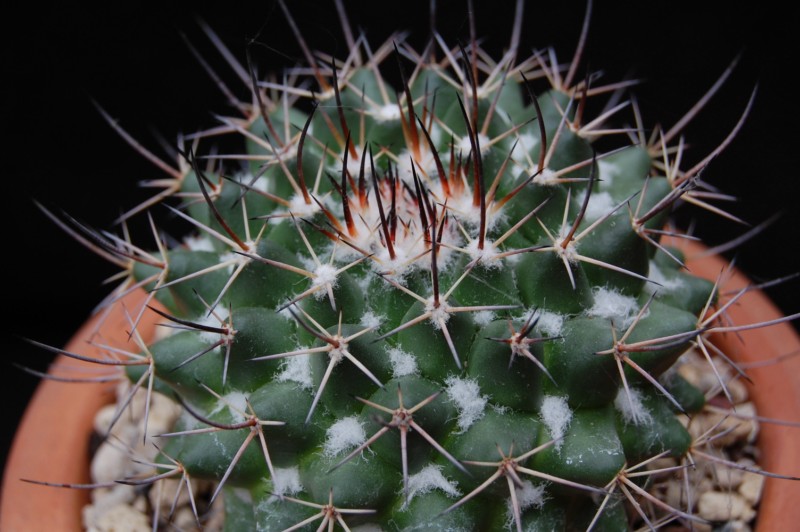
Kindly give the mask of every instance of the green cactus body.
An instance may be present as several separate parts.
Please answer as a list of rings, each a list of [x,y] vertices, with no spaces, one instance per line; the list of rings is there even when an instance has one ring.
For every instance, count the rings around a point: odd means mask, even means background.
[[[557,69],[546,59],[514,63],[511,55],[494,64],[476,61],[468,50],[437,62],[423,53],[399,93],[388,96],[377,65],[351,61],[317,66],[318,104],[284,107],[280,100],[264,100],[269,122],[255,105],[248,127],[237,126],[246,140],[247,171],[228,179],[197,164],[183,177],[181,193],[197,198],[184,212],[201,228],[195,243],[166,251],[158,264],[137,264],[133,270],[185,329],[150,346],[157,389],[177,395],[187,408],[173,434],[163,438],[163,455],[179,462],[191,477],[222,481],[229,529],[282,530],[303,523],[306,531],[332,521],[391,530],[581,529],[594,520],[604,529],[625,528],[625,511],[616,494],[601,504],[622,469],[664,453],[682,457],[691,438],[674,416],[679,407],[695,411],[702,400],[684,380],[661,378],[697,334],[698,313],[712,296],[712,285],[688,275],[658,247],[660,229],[682,181],[657,169],[661,146],[629,145],[605,154],[592,144],[598,138],[579,109],[586,96],[582,83],[560,82],[534,95],[526,79]],[[142,377],[142,368],[129,373],[134,382]],[[393,58],[379,69],[398,68]]]

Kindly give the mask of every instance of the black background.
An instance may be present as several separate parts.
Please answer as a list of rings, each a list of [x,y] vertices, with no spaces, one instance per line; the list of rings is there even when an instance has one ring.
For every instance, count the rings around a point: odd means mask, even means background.
[[[226,101],[183,44],[179,33],[184,32],[243,99],[248,94],[200,31],[194,16],[204,18],[242,61],[247,41],[262,30],[254,56],[261,72],[300,62],[301,53],[278,8],[271,2],[227,2],[227,7],[207,8],[169,2],[152,11],[126,3],[108,2],[91,10],[68,3],[48,8],[26,5],[20,15],[6,15],[2,35],[2,72],[8,94],[2,99],[2,196],[3,272],[1,293],[6,304],[0,365],[3,385],[2,463],[17,421],[37,381],[10,365],[14,361],[43,370],[50,357],[18,339],[23,336],[59,347],[110,289],[99,282],[116,270],[63,234],[33,206],[33,198],[99,228],[108,228],[116,215],[149,196],[137,188],[137,181],[161,176],[160,172],[136,154],[110,129],[91,104],[93,98],[145,145],[160,154],[154,131],[169,139],[215,123],[212,113],[228,113]],[[705,179],[741,199],[729,209],[754,225],[781,211],[779,222],[738,251],[738,265],[759,281],[796,272],[798,172],[798,90],[791,77],[797,73],[796,39],[800,26],[799,13],[779,10],[777,1],[748,3],[749,8],[731,6],[732,2],[657,1],[596,2],[587,49],[589,68],[606,72],[606,81],[635,76],[645,82],[635,90],[649,125],[658,120],[669,126],[681,117],[740,52],[742,59],[728,83],[687,130],[691,161],[698,161],[724,139],[738,119],[755,85],[759,92],[750,117],[737,139],[705,172]],[[522,52],[554,44],[562,61],[568,61],[576,45],[585,7],[584,2],[526,2]],[[397,2],[346,2],[355,29],[363,28],[372,44],[382,41],[394,29],[412,29],[411,41],[420,50],[428,38],[428,1]],[[287,1],[311,46],[344,57],[346,48],[332,2]],[[477,32],[489,49],[500,50],[509,42],[512,1],[475,2]],[[715,245],[743,233],[744,227],[690,209],[678,217],[683,226],[697,219],[697,233]],[[468,39],[466,1],[438,1],[437,26],[449,43]],[[785,312],[798,312],[798,280],[768,292]],[[133,232],[146,238],[145,225],[134,223]],[[165,209],[155,209],[156,219],[167,222]]]

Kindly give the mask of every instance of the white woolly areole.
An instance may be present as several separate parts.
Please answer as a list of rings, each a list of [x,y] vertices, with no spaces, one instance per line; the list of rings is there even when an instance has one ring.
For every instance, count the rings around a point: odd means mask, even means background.
[[[620,172],[620,165],[617,163],[609,162],[603,158],[596,161],[599,179],[605,186],[609,186],[613,185],[613,178],[617,176]]]
[[[289,201],[289,211],[297,217],[310,217],[319,211],[320,209],[319,205],[312,200],[311,203],[307,203],[302,195],[293,195]]]
[[[460,151],[464,154],[470,154],[472,149],[471,142],[469,136],[465,136],[455,145],[456,153]],[[490,138],[480,133],[478,135],[479,150],[482,156],[486,154],[490,148]]]
[[[654,282],[645,284],[645,289],[649,291],[653,291],[657,289],[660,291],[672,292],[680,290],[685,284],[684,280],[678,277],[670,278],[665,277],[661,269],[656,264],[654,261],[650,261],[649,265],[648,278]]]
[[[287,299],[282,303],[278,305],[275,310],[280,316],[287,320],[294,320],[294,315],[293,317],[292,312],[291,305],[286,304],[289,300]],[[280,310],[277,309],[280,308]]]
[[[542,333],[550,337],[559,336],[562,331],[564,320],[564,316],[553,312],[540,310],[539,313],[537,325],[537,329]]]
[[[425,182],[424,176],[428,176],[431,181],[438,180],[438,173],[436,165],[435,158],[426,141],[420,147],[420,156],[417,160],[409,150],[405,150],[398,155],[397,162],[397,176],[405,183],[414,188],[414,172]],[[412,159],[414,162],[412,171]]]
[[[540,144],[539,138],[530,133],[526,133],[518,136],[521,152],[530,152],[534,148]]]
[[[483,417],[484,411],[488,397],[480,395],[480,389],[477,382],[471,379],[464,379],[454,376],[450,376],[445,380],[447,397],[454,403],[458,411],[458,421],[459,433],[465,432],[475,422]]]
[[[251,189],[260,191],[261,192],[270,192],[270,182],[264,175],[260,176],[254,180],[254,175],[248,171],[244,173],[240,173],[233,177],[233,180],[237,182],[245,185]]]
[[[577,242],[573,239],[569,240],[566,245],[566,248],[561,245],[566,240],[572,229],[572,226],[568,224],[563,224],[560,229],[554,246],[554,250],[557,256],[562,259],[565,259],[571,263],[576,264],[578,263]]]
[[[544,495],[544,486],[540,485],[534,485],[530,480],[522,480],[522,487],[515,487],[516,496],[521,513],[530,507],[539,508],[543,506],[545,500]],[[507,501],[507,507],[505,527],[510,530],[514,527],[514,511],[510,496]]]
[[[274,493],[279,496],[288,495],[295,495],[303,490],[299,475],[299,468],[297,466],[289,468],[274,468],[273,487]]]
[[[492,242],[485,240],[483,249],[478,248],[479,242],[477,238],[472,240],[466,245],[465,250],[472,260],[481,260],[480,267],[491,269],[496,269],[502,266],[502,260],[495,260],[499,252]],[[473,211],[479,213],[479,209]]]
[[[270,192],[270,182],[266,177],[262,176],[254,181],[250,186],[254,189],[263,192]],[[247,179],[244,180],[244,182],[249,183],[252,181],[252,176],[248,175]]]
[[[332,265],[326,263],[318,266],[314,272],[315,276],[312,281],[313,287],[329,285],[333,288],[335,288],[337,281],[337,269]],[[314,294],[317,299],[320,299],[327,296],[327,290],[323,289],[318,291]]]
[[[595,287],[593,291],[594,295],[594,305],[586,311],[588,316],[603,318],[610,320],[618,327],[625,328],[633,321],[639,311],[639,306],[635,298],[623,295],[612,289],[601,287]]]
[[[482,327],[487,325],[492,322],[495,318],[495,312],[488,310],[483,310],[472,313],[473,320],[477,325]]]
[[[459,497],[461,494],[457,487],[457,482],[448,480],[442,473],[442,466],[438,465],[430,464],[416,474],[409,476],[408,481],[408,496],[401,509],[404,511],[415,496],[427,494],[435,489],[439,489],[451,498]]]
[[[311,367],[311,357],[307,354],[286,357],[283,361],[281,367],[280,372],[276,374],[275,379],[279,382],[294,382],[300,385],[301,388],[307,389],[311,389],[313,385]]]
[[[404,376],[418,374],[418,369],[416,359],[413,355],[398,348],[392,348],[387,351],[389,356],[394,378],[399,378]]]
[[[385,319],[385,317],[374,314],[372,311],[366,311],[362,316],[360,320],[360,326],[367,328],[378,328],[382,324]]]
[[[184,239],[184,243],[187,248],[191,251],[206,251],[213,252],[214,248],[213,244],[210,238],[206,235],[199,236],[188,236]]]
[[[367,113],[370,115],[378,122],[396,121],[400,119],[401,115],[399,106],[396,104],[387,104],[380,106],[371,108]]]
[[[554,171],[548,168],[544,168],[540,173],[536,174],[532,181],[534,183],[539,185],[548,186],[553,186],[559,184],[559,179]],[[538,170],[538,165],[534,165],[531,172],[527,175],[535,174]]]
[[[252,259],[234,252],[224,253],[225,254],[220,255],[219,260],[219,264],[226,263],[228,264],[225,268],[225,273],[232,274],[235,268],[240,265],[249,263]]]
[[[375,256],[376,260],[372,262],[372,267],[373,271],[378,273],[391,272],[391,274],[384,274],[389,278],[402,284],[405,277],[415,265],[414,262],[403,247],[395,247],[395,258],[393,259],[385,247],[381,247],[376,251]],[[363,276],[368,280],[368,276]]]
[[[234,423],[242,422],[245,419],[243,414],[247,409],[247,397],[244,393],[237,391],[232,391],[222,397],[210,414],[211,416],[227,408],[227,409],[232,417]]]
[[[366,434],[363,426],[356,416],[350,416],[336,421],[329,427],[326,433],[326,440],[324,444],[323,451],[324,455],[330,457],[336,456],[359,446],[366,440]]]
[[[615,399],[614,404],[616,408],[621,414],[626,424],[640,425],[652,423],[653,419],[651,413],[643,403],[640,390],[633,388],[629,388],[629,392],[626,392],[624,388],[620,388]]]
[[[359,176],[361,173],[361,165],[364,154],[362,147],[355,147],[356,154],[355,158],[348,152],[347,165],[347,169],[350,176]],[[368,160],[364,162],[364,171],[365,177],[369,178],[372,174],[371,170],[371,166]],[[331,169],[331,174],[341,176],[341,162]]]
[[[301,267],[309,271],[312,271],[316,269],[318,262],[316,261],[310,256],[300,253],[296,253],[295,256],[300,263]]]
[[[446,324],[450,316],[449,307],[445,302],[440,299],[438,306],[435,306],[433,296],[430,297],[425,307],[425,311],[430,313],[430,317],[429,320],[435,330],[440,330],[443,324]]]
[[[361,276],[355,276],[353,279],[361,292],[366,293],[370,284],[371,278],[370,276],[365,275]],[[370,311],[367,311],[364,316],[370,315],[375,316],[382,322],[386,319],[382,316],[378,316],[374,314]],[[376,270],[377,268],[372,267]],[[362,320],[364,319],[362,316]]]
[[[480,224],[481,218],[480,208],[474,205],[474,199],[472,191],[470,187],[465,187],[458,193],[452,189],[447,196],[447,204],[448,212],[455,215],[456,220],[469,227],[478,228]],[[491,228],[492,222],[496,219],[488,215],[487,211],[487,230]],[[437,182],[433,188],[438,192],[442,190]]]
[[[584,218],[588,221],[593,221],[598,219],[614,210],[617,205],[614,201],[613,197],[607,192],[600,192],[591,194]],[[580,198],[581,204],[584,198]]]
[[[229,310],[223,305],[218,305],[210,315],[203,315],[195,321],[200,325],[220,328],[229,316]],[[198,331],[198,334],[201,339],[209,343],[214,343],[220,340],[221,337],[220,333],[208,331]]]
[[[569,407],[567,401],[564,397],[554,396],[546,396],[543,401],[540,411],[540,417],[547,428],[552,438],[556,440],[554,446],[556,450],[559,450],[563,444],[563,438],[571,421],[573,413]]]

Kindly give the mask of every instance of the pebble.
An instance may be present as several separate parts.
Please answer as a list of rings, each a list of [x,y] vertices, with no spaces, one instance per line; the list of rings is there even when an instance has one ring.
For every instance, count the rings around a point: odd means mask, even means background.
[[[91,464],[91,475],[94,482],[100,483],[113,482],[128,475],[127,453],[117,446],[113,445],[106,441],[96,451]]]
[[[713,472],[714,473],[717,486],[724,491],[734,491],[739,487],[743,480],[745,472],[741,470],[723,465],[718,464],[713,468],[709,468],[709,473]]]
[[[148,516],[128,505],[124,504],[119,504],[105,511],[102,515],[90,518],[86,526],[87,532],[151,532],[152,528]],[[86,511],[84,511],[84,518],[86,523]]]
[[[147,425],[147,442],[143,442],[142,425],[147,397],[146,390],[138,389],[123,415],[117,416],[116,405],[108,405],[100,410],[94,419],[94,427],[98,434],[110,434],[97,449],[91,464],[92,481],[99,483],[112,483],[116,480],[138,476],[143,477],[154,474],[152,467],[139,464],[131,460],[131,455],[145,462],[153,460],[159,452],[151,442],[156,435],[169,431],[180,414],[180,406],[169,398],[155,392],[151,394]],[[149,490],[149,502],[134,485],[115,484],[109,487],[92,490],[92,503],[84,508],[83,517],[85,529],[94,532],[143,532],[152,530],[150,510],[157,502],[158,489]],[[185,485],[178,500],[173,526],[180,521],[179,530],[198,530]],[[169,515],[180,480],[169,478],[160,481],[162,496],[160,511],[162,518]],[[130,392],[131,385],[118,387],[117,397],[124,400]]]
[[[701,517],[709,521],[720,522],[725,522],[733,520],[749,521],[755,517],[755,511],[747,501],[741,496],[735,493],[722,492],[718,491],[708,491],[701,495],[698,502],[698,512]]]
[[[693,529],[722,532],[751,532],[752,526],[764,481],[763,476],[695,456],[696,468],[687,468],[684,473],[668,476],[654,483],[652,493],[661,495],[670,506],[685,509],[687,504],[686,485],[690,486],[696,506],[694,510],[700,517],[709,520],[711,524],[693,523]],[[735,406],[730,414],[720,408],[708,407],[690,418],[678,415],[677,420],[687,428],[695,441],[713,434],[710,444],[699,447],[702,451],[736,463],[742,467],[758,469],[754,459],[758,450],[752,445],[758,434],[758,422],[754,420],[756,413],[754,405],[749,400],[747,386],[723,363],[717,363],[717,368]],[[690,352],[682,357],[678,372],[688,381],[710,395],[717,393],[710,403],[715,405],[728,404],[717,378],[704,357]],[[667,465],[668,461],[660,460],[652,465],[653,470]],[[736,449],[734,458],[729,453],[729,449]],[[688,482],[683,479],[684,475],[688,476]]]
[[[200,529],[196,518],[191,508],[189,507],[181,507],[176,511],[172,522],[175,528],[182,531],[195,530]],[[167,514],[161,514],[166,517]]]
[[[739,520],[735,520],[727,523],[720,528],[718,532],[751,532],[752,528],[748,524],[743,521]]]
[[[763,475],[749,472],[745,472],[741,483],[738,489],[738,493],[748,502],[753,505],[757,504],[760,499],[765,479]]]
[[[736,416],[716,411],[707,411],[697,414],[689,425],[689,430],[693,438],[697,439],[710,431],[718,436],[713,437],[715,447],[731,446],[739,442],[746,442],[754,440],[758,433],[758,423],[753,419],[746,419],[755,416],[755,406],[750,402],[736,405],[735,412]]]

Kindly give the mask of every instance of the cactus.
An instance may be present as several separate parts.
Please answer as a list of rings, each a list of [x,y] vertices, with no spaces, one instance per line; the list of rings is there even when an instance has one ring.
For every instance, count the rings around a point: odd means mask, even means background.
[[[589,117],[592,101],[625,86],[602,83],[581,71],[581,45],[565,69],[551,50],[524,57],[518,47],[521,17],[509,26],[511,44],[503,57],[487,57],[474,37],[462,46],[435,40],[428,49],[415,50],[399,39],[370,47],[345,33],[350,50],[342,57],[306,54],[307,68],[264,81],[246,64],[253,99],[235,103],[240,114],[182,144],[176,164],[157,163],[167,171],[162,194],[123,215],[125,220],[172,196],[171,212],[196,228],[196,234],[171,248],[159,239],[154,249],[74,226],[94,248],[124,267],[127,283],[147,289],[150,303],[131,316],[133,324],[145,312],[157,312],[174,330],[138,353],[121,354],[128,378],[137,387],[175,397],[184,411],[173,431],[159,435],[158,472],[217,482],[212,499],[222,495],[230,529],[273,530],[373,526],[386,530],[627,529],[630,504],[650,527],[662,519],[698,520],[690,512],[651,501],[645,477],[633,473],[660,457],[686,458],[694,443],[681,421],[703,407],[703,396],[671,369],[691,344],[708,350],[708,338],[727,329],[717,324],[717,286],[686,272],[672,232],[664,227],[678,202],[710,208],[700,171],[727,143],[693,166],[682,166],[683,143],[676,129],[650,136],[639,122],[627,131],[609,126],[632,106],[627,100]],[[240,137],[241,149],[222,156],[204,150],[220,132]],[[395,88],[383,78],[389,71],[401,81]],[[294,22],[288,5],[278,2],[288,22]],[[634,502],[644,499],[654,507],[647,513]]]

